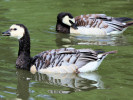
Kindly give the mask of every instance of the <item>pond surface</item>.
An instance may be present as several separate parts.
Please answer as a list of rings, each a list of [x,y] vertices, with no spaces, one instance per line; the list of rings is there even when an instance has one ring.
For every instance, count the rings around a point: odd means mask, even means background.
[[[24,100],[82,100],[129,100],[133,100],[133,27],[129,27],[122,35],[116,36],[98,37],[82,36],[78,36],[66,34],[60,34],[55,32],[56,17],[59,12],[71,12],[75,16],[82,14],[95,13],[104,13],[109,16],[120,17],[128,17],[133,18],[133,0],[71,0],[0,0],[0,33],[8,29],[12,24],[17,23],[21,23],[27,26],[29,30],[31,38],[31,55],[33,56],[41,52],[46,50],[64,47],[84,48],[101,49],[106,51],[117,50],[118,52],[117,54],[109,55],[103,62],[97,71],[92,73],[68,74],[41,74],[37,73],[34,75],[27,71],[23,70],[19,70],[15,68],[15,62],[17,57],[18,47],[18,40],[8,37],[2,37],[0,34],[0,100],[15,100],[18,98]]]

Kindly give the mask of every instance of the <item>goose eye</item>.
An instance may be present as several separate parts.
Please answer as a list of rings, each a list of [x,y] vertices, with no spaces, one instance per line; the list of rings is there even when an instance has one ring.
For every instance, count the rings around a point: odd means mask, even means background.
[[[15,27],[14,30],[17,30]]]

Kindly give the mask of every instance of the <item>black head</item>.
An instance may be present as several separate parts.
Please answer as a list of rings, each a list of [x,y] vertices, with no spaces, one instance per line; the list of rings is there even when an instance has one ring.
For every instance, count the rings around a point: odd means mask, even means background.
[[[73,27],[74,29],[78,29],[77,28],[74,17],[69,13],[63,12],[62,12],[58,14],[57,18],[57,22],[59,22],[66,25],[70,27]]]
[[[7,36],[14,37],[20,39],[23,37],[24,37],[25,34],[28,34],[28,31],[26,27],[22,24],[14,24],[8,29],[10,30],[6,30],[8,31],[2,33],[3,36]]]

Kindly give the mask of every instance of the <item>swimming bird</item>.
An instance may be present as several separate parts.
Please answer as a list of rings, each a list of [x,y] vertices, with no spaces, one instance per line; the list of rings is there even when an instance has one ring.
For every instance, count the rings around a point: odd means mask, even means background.
[[[82,49],[66,48],[56,49],[45,51],[44,51],[33,57],[30,56],[30,35],[27,28],[22,24],[13,24],[7,31],[2,33],[4,37],[5,36],[8,36],[17,38],[19,42],[19,46],[18,57],[16,61],[16,67],[19,68],[29,70],[34,73],[36,72],[45,73],[72,73],[87,72],[91,72],[96,70],[99,66],[103,60],[107,55],[112,53],[116,53],[116,51],[105,52],[105,53],[100,54],[99,55],[100,51],[95,51],[91,49]]]
[[[102,36],[116,34],[120,34],[124,32],[127,28],[129,26],[133,25],[133,21],[130,20],[133,20],[133,19],[125,17],[123,17],[117,18],[108,16],[104,14],[91,14],[76,16],[75,19],[72,15],[72,14],[64,12],[60,12],[62,13],[59,13],[57,17],[56,30],[57,32],[66,33],[72,33],[88,35]]]

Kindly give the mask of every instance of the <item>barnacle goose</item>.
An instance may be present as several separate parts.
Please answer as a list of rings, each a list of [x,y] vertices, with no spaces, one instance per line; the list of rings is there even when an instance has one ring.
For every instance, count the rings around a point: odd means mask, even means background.
[[[116,51],[104,52],[106,53],[99,54],[99,51],[95,51],[90,49],[81,49],[67,48],[55,49],[41,52],[41,53],[33,57],[30,56],[30,36],[27,28],[22,24],[13,24],[7,31],[2,33],[4,37],[5,36],[8,36],[18,38],[19,42],[19,46],[18,57],[16,61],[16,67],[19,68],[29,70],[34,73],[36,72],[45,73],[72,73],[87,72],[91,72],[96,70],[99,66],[103,60],[107,55],[112,53],[116,53]]]
[[[133,19],[125,17],[123,17],[117,18],[108,16],[104,14],[92,14],[82,15],[74,17],[73,18],[72,14],[64,12],[60,12],[62,13],[59,13],[57,17],[56,30],[57,32],[66,33],[73,33],[78,34],[91,35],[100,36],[111,35],[123,33],[127,28],[129,26],[133,25],[133,21],[130,20],[133,20]]]

